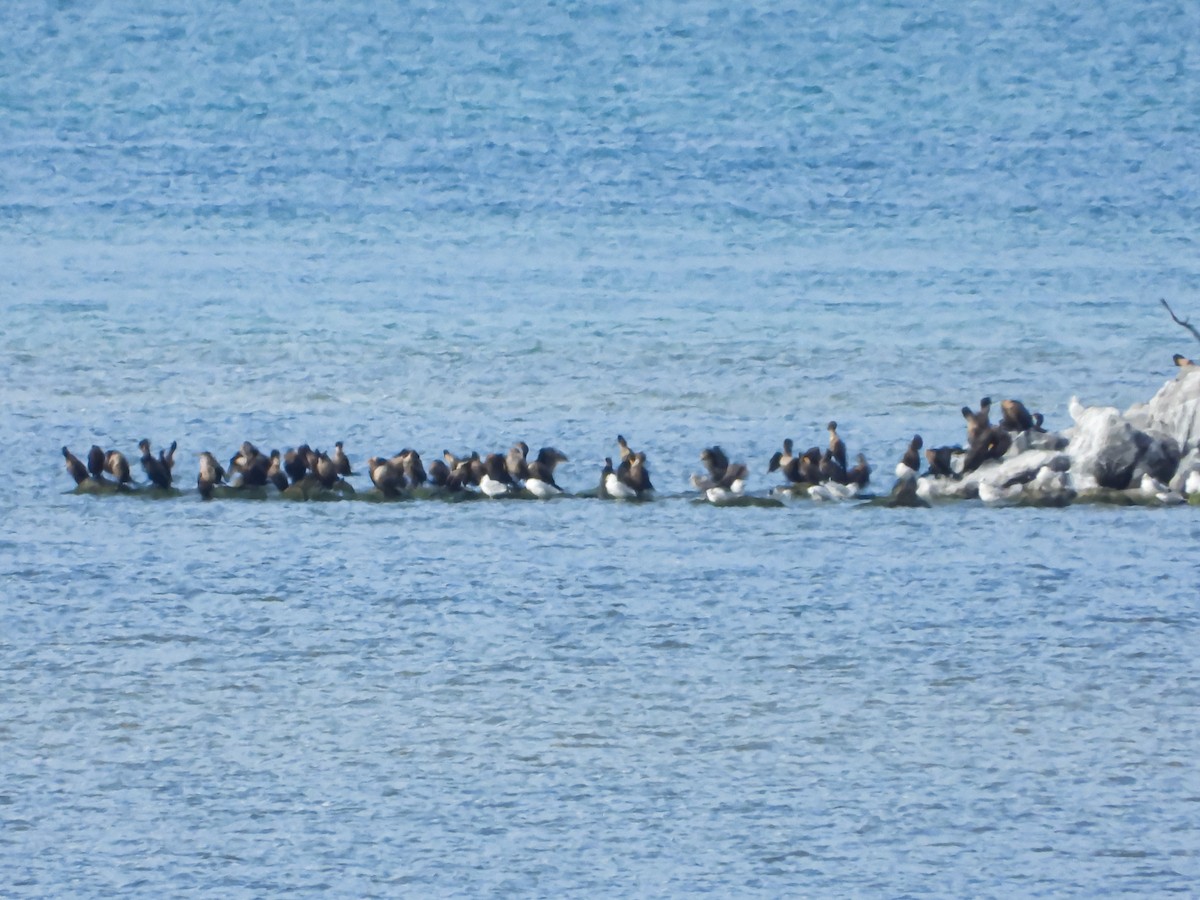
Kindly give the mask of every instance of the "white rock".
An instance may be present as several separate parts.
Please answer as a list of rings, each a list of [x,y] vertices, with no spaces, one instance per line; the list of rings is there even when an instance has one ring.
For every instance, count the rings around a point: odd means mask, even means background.
[[[1161,480],[1170,480],[1179,462],[1178,444],[1167,434],[1149,434],[1135,427],[1114,407],[1083,407],[1072,397],[1071,410],[1076,423],[1066,450],[1071,460],[1070,467],[1079,488],[1094,482],[1097,486],[1124,490],[1147,472]]]
[[[1135,428],[1150,433],[1159,433],[1173,438],[1183,455],[1200,448],[1200,366],[1188,366],[1180,369],[1176,377],[1165,383],[1151,400],[1143,404],[1136,404],[1127,411],[1125,417]]]

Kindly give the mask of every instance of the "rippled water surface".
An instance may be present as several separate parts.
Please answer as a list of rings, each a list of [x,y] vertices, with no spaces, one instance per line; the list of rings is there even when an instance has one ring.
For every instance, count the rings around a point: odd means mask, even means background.
[[[1068,397],[1123,407],[1153,395],[1192,340],[1163,314],[1160,297],[1197,316],[1197,19],[1185,4],[1088,9],[860,3],[821,11],[707,2],[614,6],[292,4],[264,13],[241,4],[188,10],[120,3],[16,3],[0,55],[0,421],[13,477],[0,502],[0,883],[14,896],[847,895],[1009,896],[1190,893],[1200,875],[1200,716],[1195,508],[986,509],[972,502],[919,511],[860,506],[709,507],[685,494],[701,448],[715,442],[752,466],[752,490],[767,490],[766,460],[785,437],[818,444],[828,419],[874,464],[879,491],[914,431],[934,445],[961,440],[960,407],[985,395],[1021,398],[1064,428]],[[553,443],[568,455],[558,479],[573,493],[593,488],[618,432],[645,451],[662,498],[652,503],[200,501],[191,487],[198,452],[345,442],[353,460],[415,446],[425,455]],[[58,448],[134,447],[179,441],[181,497],[72,495]]]

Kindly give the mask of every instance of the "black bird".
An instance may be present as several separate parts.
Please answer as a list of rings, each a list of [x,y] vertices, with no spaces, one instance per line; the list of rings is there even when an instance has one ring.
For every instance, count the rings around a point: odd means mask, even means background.
[[[619,447],[619,454],[621,463],[626,463],[630,462],[635,454],[630,448],[626,440],[622,435],[618,435],[616,440]]]
[[[521,441],[511,447],[504,458],[506,470],[514,483],[522,481],[527,477],[527,466],[528,446],[525,442]]]
[[[990,413],[991,401],[990,397],[983,397],[980,402],[980,408],[978,412],[973,411],[968,407],[964,406],[961,411],[966,423],[968,444],[973,444],[978,436],[990,427]]]
[[[392,463],[399,462],[407,482],[414,487],[418,487],[426,483],[428,477],[418,452],[412,449],[404,449],[397,456],[392,458]]]
[[[841,468],[843,472],[847,470],[847,456],[846,447],[844,442],[837,433],[837,425],[836,421],[831,421],[826,425],[829,432],[829,451],[838,464]]]
[[[914,474],[920,471],[920,457],[919,452],[923,444],[922,437],[918,434],[913,436],[902,458],[900,465],[908,468]],[[965,413],[970,411],[964,407]],[[898,478],[901,473],[897,472]]]
[[[279,449],[273,449],[270,454],[268,468],[266,474],[269,481],[281,492],[285,491],[289,485],[289,481],[287,476],[281,466],[281,455]]]
[[[719,446],[714,445],[702,451],[700,457],[713,480],[718,483],[724,476],[730,464],[727,456]]]
[[[630,457],[623,481],[637,492],[639,496],[654,490],[646,466],[646,453],[638,451]]]
[[[288,450],[284,455],[284,470],[293,484],[302,480],[308,472],[308,458],[311,451],[307,444],[302,444],[297,448]]]
[[[828,481],[840,484],[845,484],[847,479],[846,470],[838,461],[831,450],[826,450],[821,459],[818,468],[822,481]]]
[[[337,441],[334,446],[335,448],[330,457],[339,476],[343,477],[347,477],[352,475],[351,465],[348,458],[344,452],[342,441]]]
[[[368,462],[368,472],[372,482],[383,496],[391,498],[400,496],[400,492],[406,487],[406,480],[400,464],[396,463],[394,459],[383,459],[373,456]]]
[[[956,446],[944,446],[926,449],[924,454],[928,464],[929,473],[935,476],[950,477],[958,476],[953,467],[953,460],[954,456],[963,452],[961,447]]]
[[[717,445],[702,450],[700,457],[708,472],[708,477],[693,475],[691,479],[692,486],[706,494],[714,489],[735,494],[742,494],[749,474],[748,467],[742,463],[730,463],[724,451]],[[709,500],[714,499],[710,493]]]
[[[803,481],[801,470],[802,459],[792,455],[793,444],[791,440],[784,440],[784,451],[777,451],[771,458],[768,465],[768,473],[779,470],[785,479],[792,483],[798,483]]]
[[[93,478],[98,481],[104,481],[103,477],[105,469],[105,454],[102,448],[97,445],[92,445],[89,451],[87,465],[88,471]]]
[[[115,450],[111,450],[107,452],[105,459],[105,469],[122,485],[132,482],[129,464],[125,456],[119,451]]]
[[[144,471],[154,485],[163,489],[170,489],[172,482],[172,471],[173,455],[177,444],[172,441],[169,457],[160,449],[158,459],[152,455],[150,441],[144,438],[137,445],[142,450],[141,463]]]
[[[1021,401],[1013,399],[1006,399],[1001,402],[1002,419],[999,426],[1009,432],[1023,432],[1035,428],[1035,420],[1028,410]]]
[[[316,477],[323,488],[330,489],[338,482],[338,472],[336,466],[328,455],[320,451],[314,451],[310,449],[308,453],[308,467]]]
[[[819,448],[814,446],[807,449],[800,459],[800,483],[816,484],[821,481],[820,463],[822,456]]]
[[[242,444],[242,448],[231,460],[229,470],[240,475],[240,487],[261,487],[267,485],[269,478],[269,473],[272,463],[270,457],[264,454],[248,441]]]
[[[455,476],[445,460],[437,459],[432,461],[428,469],[428,480],[436,487],[451,490],[462,490],[462,479]]]
[[[977,434],[975,441],[968,450],[964,463],[964,472],[972,471],[979,467],[982,463],[990,459],[998,459],[1002,457],[1012,444],[1012,438],[1006,431],[999,427],[989,427]]]
[[[226,472],[212,453],[205,451],[200,454],[199,470],[197,478],[197,487],[201,497],[206,500],[211,498],[215,485],[225,482]]]
[[[74,480],[77,486],[87,480],[89,476],[88,469],[75,455],[71,453],[67,447],[63,446],[62,451],[65,461],[65,468]]]
[[[859,453],[856,458],[856,464],[846,473],[847,483],[855,484],[861,487],[865,487],[869,481],[871,469],[864,455],[865,454]]]

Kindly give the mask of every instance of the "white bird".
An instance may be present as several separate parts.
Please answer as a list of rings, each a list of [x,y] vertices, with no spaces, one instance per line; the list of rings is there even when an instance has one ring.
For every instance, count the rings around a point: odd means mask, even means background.
[[[1006,487],[999,486],[985,480],[981,480],[978,485],[979,499],[989,506],[1002,505],[1014,502],[1019,498],[1023,491],[1024,485],[1019,483]]]
[[[843,485],[835,482],[823,482],[809,487],[808,492],[810,498],[816,501],[831,501],[836,502],[850,499],[857,495],[860,485],[853,483]]]
[[[1160,481],[1156,479],[1149,473],[1144,473],[1139,485],[1139,490],[1142,495],[1154,499],[1159,503],[1174,505],[1185,501],[1183,495],[1170,489]]]
[[[1183,493],[1188,496],[1195,494],[1200,493],[1200,469],[1193,469],[1186,477],[1183,489]]]
[[[1074,421],[1078,423],[1085,412],[1085,408],[1080,402],[1077,396],[1073,395],[1070,399],[1068,409],[1069,413]]]
[[[510,485],[504,483],[492,478],[489,474],[485,473],[481,478],[479,483],[480,491],[490,498],[494,498],[506,495],[510,492]]]
[[[638,497],[635,489],[621,480],[613,469],[611,458],[605,458],[606,464],[602,472],[602,479],[601,486],[604,495],[612,499],[630,500]]]

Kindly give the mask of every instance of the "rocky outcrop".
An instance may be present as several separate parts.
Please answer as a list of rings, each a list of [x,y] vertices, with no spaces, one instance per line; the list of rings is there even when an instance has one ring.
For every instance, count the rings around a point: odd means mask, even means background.
[[[1084,407],[1073,397],[1069,408],[1075,422],[1066,451],[1070,457],[1072,477],[1078,490],[1101,488],[1124,490],[1139,483],[1143,475],[1148,474],[1157,481],[1168,482],[1174,475],[1181,457],[1179,445],[1170,434],[1160,431],[1150,432],[1138,428],[1114,407]]]
[[[1069,406],[1074,425],[1060,434],[1029,431],[1018,435],[1003,460],[989,462],[960,477],[922,476],[918,485],[919,496],[926,500],[979,498],[990,505],[1063,505],[1077,498],[1109,502],[1176,503],[1193,494],[1200,494],[1200,367],[1186,366],[1149,401],[1132,407],[1123,414],[1116,407],[1087,407],[1073,397]]]
[[[1149,435],[1170,437],[1175,441],[1181,457],[1200,449],[1200,366],[1187,366],[1181,368],[1176,378],[1167,382],[1149,402],[1142,404],[1136,404],[1126,412],[1125,419],[1136,428]]]

